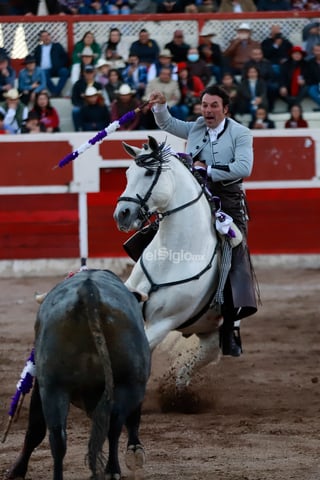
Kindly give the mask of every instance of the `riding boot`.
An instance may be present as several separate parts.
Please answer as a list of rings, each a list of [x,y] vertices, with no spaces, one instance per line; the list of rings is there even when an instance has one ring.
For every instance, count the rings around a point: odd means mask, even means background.
[[[229,356],[238,357],[243,353],[242,348],[240,333],[240,327],[234,325],[234,322],[227,321],[223,323],[223,324],[220,328],[220,347],[224,356]]]

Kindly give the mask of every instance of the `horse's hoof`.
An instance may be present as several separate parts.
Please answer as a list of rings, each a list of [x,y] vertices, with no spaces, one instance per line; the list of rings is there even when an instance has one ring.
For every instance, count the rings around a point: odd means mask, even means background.
[[[105,480],[121,480],[121,474],[117,473],[106,473],[105,476]]]
[[[143,467],[145,463],[145,454],[144,449],[142,445],[132,445],[128,446],[125,458],[126,465],[129,470],[134,471],[143,468]]]

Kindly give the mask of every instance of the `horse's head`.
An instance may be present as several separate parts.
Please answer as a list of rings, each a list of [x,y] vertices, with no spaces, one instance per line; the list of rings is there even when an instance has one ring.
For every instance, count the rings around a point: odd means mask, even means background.
[[[148,143],[143,145],[142,149],[123,143],[125,150],[135,159],[127,171],[127,185],[125,190],[118,200],[118,203],[114,213],[114,217],[119,229],[125,231],[136,230],[140,228],[145,221],[147,221],[154,212],[163,212],[166,208],[174,192],[175,181],[169,163],[169,158],[172,154],[169,147],[164,143],[158,144],[154,138],[149,136]]]

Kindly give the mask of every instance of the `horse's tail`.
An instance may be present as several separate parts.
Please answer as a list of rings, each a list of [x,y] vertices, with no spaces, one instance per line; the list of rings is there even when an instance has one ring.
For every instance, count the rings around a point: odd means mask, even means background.
[[[103,393],[92,414],[92,426],[88,449],[88,458],[89,466],[92,472],[103,471],[104,467],[105,461],[102,451],[103,444],[108,435],[113,396],[113,375],[110,357],[104,334],[102,329],[99,311],[101,303],[100,293],[94,282],[89,277],[83,283],[78,292],[80,297],[84,304],[90,330],[99,356],[102,364],[104,375],[105,384]]]

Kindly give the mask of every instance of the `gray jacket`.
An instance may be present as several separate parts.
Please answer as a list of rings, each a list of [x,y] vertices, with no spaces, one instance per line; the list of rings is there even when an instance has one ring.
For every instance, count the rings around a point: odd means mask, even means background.
[[[220,182],[218,181],[230,182],[247,177],[251,174],[253,163],[253,138],[251,130],[231,119],[227,118],[224,131],[219,134],[217,140],[211,143],[209,133],[203,117],[199,117],[195,122],[186,122],[172,117],[167,109],[159,112],[154,111],[155,121],[160,128],[176,136],[187,140],[186,153],[190,154],[194,160],[198,159],[205,162],[211,169],[210,174],[213,182]]]

